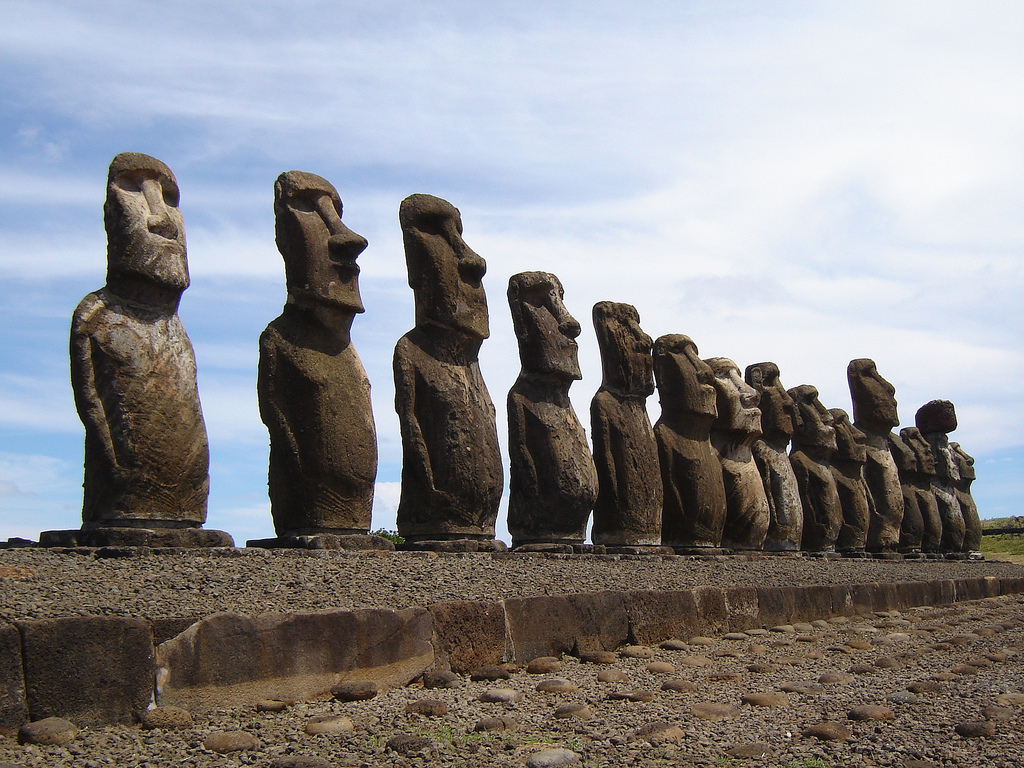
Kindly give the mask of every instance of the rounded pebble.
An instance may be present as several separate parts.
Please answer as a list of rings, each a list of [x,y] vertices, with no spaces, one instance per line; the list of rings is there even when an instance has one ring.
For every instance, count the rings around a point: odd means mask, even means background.
[[[802,731],[803,737],[816,738],[821,740],[834,741],[846,741],[852,737],[852,731],[846,726],[840,723],[829,721],[812,725]]]
[[[238,730],[232,731],[217,731],[209,734],[203,742],[203,746],[210,751],[220,754],[258,749],[262,746],[258,738],[250,733]]]
[[[479,695],[479,700],[483,702],[500,703],[509,703],[522,701],[524,696],[521,692],[513,689],[490,689]]]
[[[530,755],[526,762],[527,768],[556,768],[560,766],[573,765],[580,763],[580,756],[576,753],[570,750],[562,748],[552,748],[550,749],[545,749]]]
[[[849,719],[858,721],[869,720],[888,720],[894,717],[893,711],[888,707],[880,705],[860,705],[849,710],[847,714]]]
[[[18,743],[55,746],[67,745],[75,740],[79,729],[71,722],[65,719],[57,717],[49,717],[22,725],[18,732]]]
[[[308,720],[304,729],[305,733],[309,735],[333,735],[350,732],[354,730],[353,722],[347,717],[339,715],[314,716]]]
[[[194,725],[194,718],[190,712],[182,708],[171,706],[153,708],[143,713],[141,720],[142,727],[147,730],[158,729],[169,729],[189,728]]]

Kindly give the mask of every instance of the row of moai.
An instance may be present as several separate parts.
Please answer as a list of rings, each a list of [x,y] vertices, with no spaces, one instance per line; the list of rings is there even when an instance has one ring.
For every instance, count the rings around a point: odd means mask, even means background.
[[[783,388],[776,364],[758,363],[741,370],[728,358],[701,359],[690,337],[670,334],[652,342],[631,305],[601,301],[592,309],[604,376],[591,405],[592,451],[568,395],[571,384],[582,377],[576,353],[580,325],[565,308],[560,280],[547,272],[522,272],[509,279],[508,296],[522,369],[508,396],[510,471],[508,525],[515,549],[556,551],[665,552],[757,551],[956,553],[978,549],[980,522],[970,491],[974,461],[946,437],[956,424],[951,402],[933,400],[917,412],[917,427],[891,432],[898,423],[893,387],[878,375],[872,360],[853,360],[848,369],[854,416],[822,406],[814,386]],[[108,238],[107,285],[83,299],[74,315],[71,336],[72,385],[86,433],[82,529],[43,532],[43,546],[138,545],[192,547],[232,545],[229,534],[205,529],[209,450],[197,388],[194,352],[176,312],[189,280],[177,182],[167,165],[144,154],[117,155],[109,169],[104,217]],[[357,259],[368,243],[342,223],[342,203],[335,188],[320,176],[292,170],[279,176],[274,188],[276,242],[284,260],[288,295],[283,312],[261,334],[258,385],[259,410],[270,436],[269,494],[276,537],[248,542],[251,547],[365,548],[391,546],[369,532],[378,458],[369,382],[349,336],[353,319],[364,310],[359,291]],[[399,208],[410,284],[415,296],[415,327],[396,343],[393,375],[404,455],[397,525],[407,548],[482,551],[504,549],[494,532],[504,480],[493,405],[478,366],[478,351],[490,332],[483,280],[487,264],[463,241],[460,211],[439,197],[412,195]],[[645,404],[657,385],[663,413],[652,428]],[[592,513],[592,545],[584,544]]]

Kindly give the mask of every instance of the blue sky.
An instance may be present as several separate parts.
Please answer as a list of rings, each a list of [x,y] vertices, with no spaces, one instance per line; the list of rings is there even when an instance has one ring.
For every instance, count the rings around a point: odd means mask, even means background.
[[[393,528],[401,464],[390,364],[394,343],[414,322],[397,217],[400,200],[417,191],[445,197],[462,210],[466,241],[487,260],[492,336],[482,347],[481,362],[505,440],[505,396],[519,369],[505,293],[511,273],[546,270],[562,278],[569,310],[580,320],[583,380],[573,386],[573,401],[584,423],[601,374],[589,309],[599,299],[633,303],[651,336],[686,332],[706,356],[779,363],[785,385],[815,384],[826,406],[851,408],[844,370],[852,358],[871,357],[896,388],[902,426],[929,399],[954,401],[961,426],[951,437],[977,458],[976,496],[983,518],[1020,513],[1024,479],[1024,309],[1024,57],[1024,6],[1016,2],[519,2],[171,2],[0,0],[0,520],[0,538],[80,526],[82,434],[68,383],[67,338],[71,313],[82,296],[104,284],[105,244],[101,213],[107,164],[118,151],[140,151],[164,160],[179,178],[193,280],[179,311],[195,347],[211,449],[210,527],[228,530],[239,541],[273,534],[266,491],[267,437],[255,404],[256,339],[284,301],[283,264],[273,242],[272,185],[279,172],[294,169],[318,173],[340,190],[346,223],[371,243],[360,259],[365,311],[352,332],[372,384],[381,455],[373,527]]]

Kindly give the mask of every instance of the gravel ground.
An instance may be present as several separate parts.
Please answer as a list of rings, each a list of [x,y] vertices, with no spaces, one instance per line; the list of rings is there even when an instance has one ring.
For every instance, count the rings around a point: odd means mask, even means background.
[[[568,765],[599,766],[787,766],[791,768],[837,768],[841,766],[987,766],[1006,768],[1024,765],[1024,596],[1012,595],[950,606],[920,608],[704,639],[692,638],[678,650],[624,648],[610,665],[589,664],[567,656],[557,668],[539,676],[512,666],[508,680],[474,682],[460,677],[453,688],[426,689],[419,684],[385,691],[371,700],[344,703],[328,699],[295,704],[280,712],[261,712],[248,708],[194,715],[194,725],[177,730],[145,730],[123,726],[83,730],[70,746],[18,746],[12,738],[0,739],[0,764],[29,768],[127,766],[143,768],[257,766],[463,767]],[[255,739],[248,750],[219,754],[203,745],[224,731],[246,733]],[[779,692],[787,683],[811,682],[806,692],[788,692],[777,706],[756,706],[743,702],[748,693]],[[314,717],[337,716],[348,729],[332,735],[310,735],[306,730]],[[847,740],[822,741],[803,732],[826,721],[848,730]],[[409,712],[407,706],[424,698],[445,703],[447,711],[433,717]],[[495,688],[519,692],[521,700],[511,703],[481,702],[480,695]],[[555,708],[569,702],[587,706],[590,718],[555,718]],[[707,702],[731,708],[724,720],[703,719],[695,712]],[[558,677],[577,689],[561,693],[539,692],[539,682]],[[881,707],[879,720],[852,720],[851,709],[865,705]],[[513,727],[503,731],[476,731],[477,722],[499,716]],[[964,738],[956,731],[966,723],[982,723],[989,736]],[[613,700],[612,693],[646,691],[648,701]],[[663,690],[666,680],[688,680],[692,691]],[[621,670],[622,682],[600,682],[598,673]],[[908,687],[923,680],[935,689],[911,693]],[[759,756],[750,758],[729,757],[737,746]],[[670,664],[675,669],[647,670],[652,661]],[[842,672],[837,682],[821,675]],[[406,738],[404,751],[393,739]]]
[[[199,618],[222,610],[253,614],[265,612],[367,607],[403,608],[454,599],[491,600],[520,596],[635,589],[681,589],[704,585],[729,586],[738,584],[779,585],[818,584],[1024,575],[1024,566],[1004,562],[839,560],[763,556],[753,559],[694,560],[681,557],[545,556],[514,554],[357,553],[353,552],[254,549],[188,550],[128,557],[106,557],[28,548],[0,550],[0,619],[14,620],[81,615],[115,615],[154,618]]]

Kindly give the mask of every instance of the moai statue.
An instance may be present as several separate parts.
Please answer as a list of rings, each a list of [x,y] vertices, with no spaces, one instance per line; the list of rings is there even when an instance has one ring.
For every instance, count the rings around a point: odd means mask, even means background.
[[[725,547],[743,550],[759,550],[763,548],[770,521],[769,505],[761,475],[755,462],[751,446],[761,434],[761,413],[758,407],[760,397],[757,391],[745,383],[736,364],[730,359],[718,357],[705,360],[715,375],[714,383],[718,416],[712,426],[711,436],[712,444],[721,462],[727,502],[727,513],[722,542]]]
[[[397,342],[394,358],[395,394],[403,447],[402,485],[397,518],[399,532],[409,548],[486,550],[505,549],[494,537],[496,518],[503,486],[503,471],[496,430],[495,411],[481,374],[478,359],[479,347],[489,335],[488,309],[482,281],[487,263],[463,241],[461,216],[457,208],[440,198],[416,193],[401,202],[400,213],[410,284],[415,296],[416,326]]]
[[[662,519],[662,543],[680,550],[720,547],[727,514],[726,494],[720,462],[711,444],[711,428],[717,416],[716,394],[713,371],[699,356],[697,346],[686,335],[667,335],[658,338],[653,347],[654,370],[662,411],[654,429],[657,442],[664,496]]]
[[[509,279],[508,297],[521,360],[521,372],[508,395],[507,408],[509,427],[510,479],[508,526],[514,547],[546,548],[584,545],[587,523],[598,492],[597,472],[583,428],[572,406],[568,392],[573,381],[581,379],[576,340],[582,328],[563,305],[564,289],[556,276],[545,272],[522,272]]]
[[[960,481],[958,468],[949,445],[948,433],[956,429],[957,423],[954,406],[950,401],[934,400],[924,405],[916,412],[915,424],[931,447],[935,462],[935,474],[932,485],[942,523],[943,533],[941,551],[947,553],[958,553],[963,551],[966,534],[965,520],[955,490],[956,484]]]
[[[847,375],[852,398],[854,423],[863,433],[867,459],[864,473],[871,504],[872,515],[869,527],[867,550],[873,552],[893,552],[898,548],[903,514],[903,497],[896,466],[889,448],[889,434],[899,422],[894,387],[879,375],[874,362],[869,359],[855,359],[848,364]]]
[[[900,536],[899,551],[906,553],[915,553],[923,551],[923,543],[925,535],[925,520],[920,501],[913,481],[919,472],[917,458],[914,448],[904,440],[902,434],[889,433],[890,449],[898,471],[904,503],[904,512]]]
[[[790,457],[800,489],[804,515],[802,549],[811,552],[834,552],[843,521],[843,512],[835,478],[830,467],[831,459],[837,449],[836,435],[832,415],[820,402],[816,388],[810,385],[801,385],[787,391],[797,406],[797,418]]]
[[[660,545],[663,495],[655,436],[645,406],[646,399],[654,390],[651,338],[640,328],[638,311],[629,304],[602,301],[593,306],[593,319],[602,363],[603,381],[591,404],[593,453],[599,481],[599,492],[594,508],[594,519],[591,537],[595,544],[617,547],[650,547]]]
[[[43,546],[142,545],[188,547],[233,545],[232,538],[223,532],[201,530],[207,514],[209,452],[207,435],[198,395],[194,351],[177,313],[180,297],[189,284],[183,219],[178,207],[179,190],[173,173],[163,162],[143,154],[127,153],[116,155],[109,168],[104,218],[108,241],[106,286],[85,297],[74,312],[71,333],[71,377],[76,405],[86,430],[83,520],[81,531],[46,531],[40,536]]]
[[[971,486],[976,477],[976,472],[974,468],[975,460],[962,449],[958,443],[953,442],[949,444],[959,472],[959,481],[954,488],[964,518],[965,528],[965,536],[962,551],[967,552],[980,551],[982,527],[977,506],[971,494]]]
[[[900,437],[903,443],[914,452],[915,468],[910,473],[908,479],[922,517],[922,533],[921,550],[928,553],[937,553],[941,551],[943,532],[943,523],[933,488],[936,472],[935,458],[930,444],[916,427],[906,427],[900,431]],[[894,452],[898,465],[900,458]],[[903,482],[903,471],[901,466],[901,482]]]
[[[270,323],[261,336],[257,387],[260,413],[270,435],[269,492],[277,539],[250,541],[249,546],[337,548],[388,548],[391,542],[368,536],[377,467],[377,449],[368,378],[350,338],[350,331],[355,315],[364,311],[359,291],[357,258],[367,246],[366,240],[341,222],[342,204],[336,189],[320,176],[292,170],[279,176],[273,188],[277,246],[284,260],[288,295],[282,314]]]
[[[870,509],[866,484],[864,478],[864,466],[866,462],[866,451],[863,445],[864,434],[851,423],[849,416],[844,409],[835,408],[830,409],[836,436],[836,451],[831,457],[829,464],[839,495],[843,521],[836,543],[836,550],[848,554],[861,553],[865,550],[870,518]]]
[[[764,547],[767,551],[795,551],[801,548],[803,525],[803,512],[799,488],[788,454],[788,449],[795,427],[795,403],[782,385],[778,366],[772,362],[761,362],[746,367],[744,380],[760,394],[760,403],[762,436],[753,443],[752,452],[762,478],[770,511],[770,521]]]

